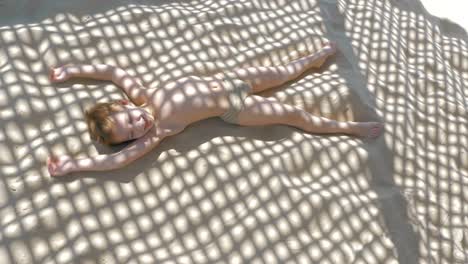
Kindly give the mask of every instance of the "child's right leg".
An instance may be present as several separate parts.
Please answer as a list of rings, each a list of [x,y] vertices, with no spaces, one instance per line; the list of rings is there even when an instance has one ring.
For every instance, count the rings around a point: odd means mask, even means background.
[[[245,104],[243,109],[238,116],[238,124],[246,126],[256,126],[278,124],[282,124],[292,126],[303,130],[310,133],[324,134],[339,133],[352,135],[362,137],[374,138],[380,135],[383,127],[381,123],[375,122],[341,122],[313,115],[300,108],[282,103],[277,101],[254,95],[250,95],[245,98],[244,102]]]
[[[336,43],[329,43],[316,53],[295,60],[285,65],[266,67],[253,67],[236,69],[232,72],[227,74],[234,73],[235,77],[241,79],[249,84],[252,88],[252,93],[258,93],[267,89],[281,85],[300,76],[302,73],[311,68],[319,68],[329,56],[333,55],[336,51]]]

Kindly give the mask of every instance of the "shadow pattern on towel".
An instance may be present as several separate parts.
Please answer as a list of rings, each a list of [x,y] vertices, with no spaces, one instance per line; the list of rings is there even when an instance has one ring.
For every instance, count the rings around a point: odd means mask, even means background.
[[[224,1],[174,1],[162,3],[143,1],[93,10],[77,2],[42,16],[29,9],[33,17],[42,19],[33,23],[10,23],[0,27],[0,207],[1,222],[0,259],[6,263],[411,263],[467,263],[468,231],[468,151],[466,78],[468,69],[466,40],[443,35],[439,26],[416,6],[401,0]],[[139,77],[147,87],[156,88],[187,75],[206,76],[240,67],[278,65],[318,50],[328,39],[336,40],[341,51],[319,71],[306,72],[300,79],[264,93],[283,102],[301,106],[314,113],[342,120],[383,120],[386,124],[384,137],[372,142],[344,136],[315,136],[288,127],[276,126],[260,128],[235,126],[211,119],[194,124],[181,134],[164,141],[156,150],[122,170],[102,173],[83,173],[60,179],[50,179],[44,164],[49,152],[71,154],[80,157],[116,151],[90,142],[82,112],[91,104],[123,98],[123,93],[111,83],[90,81],[71,81],[55,86],[47,81],[47,67],[69,63],[105,63],[118,66]],[[52,13],[58,10],[80,10],[75,13]]]

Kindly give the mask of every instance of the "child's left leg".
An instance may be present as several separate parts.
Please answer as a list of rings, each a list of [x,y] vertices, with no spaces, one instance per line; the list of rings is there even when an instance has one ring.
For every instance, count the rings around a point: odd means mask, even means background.
[[[248,126],[256,126],[278,124],[282,124],[295,127],[310,133],[326,134],[335,133],[339,133],[352,135],[362,137],[374,138],[380,135],[382,128],[382,124],[377,122],[340,122],[322,117],[315,116],[300,108],[290,105],[284,104],[278,101],[255,95],[248,95],[244,101],[244,108],[238,114],[238,124]]]
[[[328,43],[317,52],[290,62],[284,65],[265,67],[252,67],[235,69],[231,72],[225,74],[232,75],[248,83],[252,88],[252,93],[255,94],[271,88],[276,87],[296,78],[310,68],[319,68],[324,63],[327,58],[335,53],[337,49],[335,43]]]

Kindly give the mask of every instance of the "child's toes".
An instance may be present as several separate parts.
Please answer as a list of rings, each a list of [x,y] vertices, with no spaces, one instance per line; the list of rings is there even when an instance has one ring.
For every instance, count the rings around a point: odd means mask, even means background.
[[[336,42],[332,42],[332,41],[326,44],[326,45],[328,48],[328,52],[329,54],[333,54],[336,53],[337,49],[337,47]]]
[[[337,44],[334,42],[332,42],[331,46],[332,44],[331,49],[332,47],[332,53],[336,53],[337,51]]]
[[[371,133],[371,137],[374,138],[378,137],[381,134],[382,128],[381,124],[376,124],[373,128],[372,126]]]

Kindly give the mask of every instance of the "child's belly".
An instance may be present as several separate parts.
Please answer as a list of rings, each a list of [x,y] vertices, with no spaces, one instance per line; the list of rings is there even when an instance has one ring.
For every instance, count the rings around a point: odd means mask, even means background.
[[[223,90],[221,81],[210,77],[198,77],[192,76],[178,80],[174,85],[170,85],[165,88],[166,96],[163,97],[167,98],[161,102],[158,115],[161,122],[175,123],[187,125],[194,122],[223,114],[228,108],[228,103],[224,89]]]

